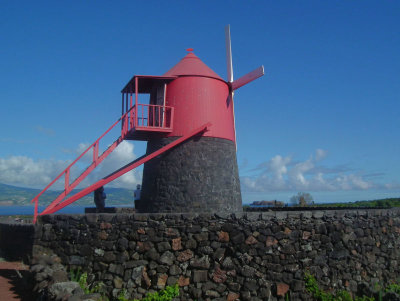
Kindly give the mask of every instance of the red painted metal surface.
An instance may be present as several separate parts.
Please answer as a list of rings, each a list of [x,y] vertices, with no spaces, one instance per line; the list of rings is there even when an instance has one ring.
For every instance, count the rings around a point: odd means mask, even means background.
[[[166,98],[167,106],[174,107],[174,124],[172,132],[167,136],[182,136],[202,124],[210,121],[214,126],[204,136],[222,138],[235,141],[235,136],[233,114],[233,102],[228,100],[229,92],[228,84],[220,80],[208,77],[190,76],[182,76],[168,84],[168,92]]]
[[[120,169],[88,187],[84,189],[78,193],[63,201],[58,203],[54,206],[46,208],[40,215],[49,214],[54,213],[76,201],[86,195],[92,192],[98,188],[105,185],[119,177],[144,163],[165,152],[190,138],[196,135],[207,131],[210,126],[211,128],[212,123],[206,123],[188,133],[184,136],[170,143],[149,155],[142,157],[128,164]],[[34,216],[34,222],[36,222],[37,215]]]
[[[193,53],[188,53],[184,58],[168,71],[163,75],[164,77],[177,76],[202,76],[214,78],[223,81],[223,79],[210,68],[205,64]]]
[[[161,77],[153,76],[134,76],[122,90],[123,94],[128,95],[124,98],[125,103],[122,107],[127,109],[133,104],[131,95],[135,94],[135,102],[131,117],[131,123],[136,130],[132,132],[128,129],[127,139],[140,140],[149,140],[156,136],[152,132],[164,133],[166,137],[182,136],[205,122],[212,122],[214,126],[204,136],[227,139],[236,142],[234,121],[233,102],[230,96],[230,83],[223,81],[221,77],[205,64],[194,54],[190,52],[179,62]],[[172,112],[171,117],[172,126],[158,127],[148,124],[153,114],[157,115],[156,108],[152,113],[149,106],[146,112],[145,104],[138,104],[138,94],[150,94],[150,105],[154,105],[155,88],[165,83],[165,108],[170,107]],[[140,123],[144,124],[146,129],[141,129]],[[148,130],[148,135],[139,131]],[[152,120],[158,118],[154,115]]]
[[[185,57],[161,77],[153,76],[134,76],[121,92],[127,96],[122,98],[125,103],[122,107],[128,109],[132,104],[132,95],[135,94],[134,110],[132,110],[130,127],[127,131],[126,138],[136,140],[149,140],[155,137],[153,132],[164,133],[163,137],[173,137],[186,135],[190,131],[207,122],[211,122],[214,126],[204,136],[227,139],[235,142],[233,103],[229,97],[230,93],[229,84],[225,81],[206,65],[193,53],[188,53]],[[155,127],[148,122],[155,120],[157,113],[157,108],[153,109],[144,104],[138,104],[138,94],[149,94],[150,105],[155,105],[155,87],[160,87],[161,83],[165,84],[165,96],[163,110],[170,110],[171,114],[166,111],[168,117],[162,120],[171,120],[171,125],[159,126]],[[135,131],[131,132],[130,128],[134,127]],[[148,131],[147,136],[143,131]],[[143,124],[146,128],[142,129]]]

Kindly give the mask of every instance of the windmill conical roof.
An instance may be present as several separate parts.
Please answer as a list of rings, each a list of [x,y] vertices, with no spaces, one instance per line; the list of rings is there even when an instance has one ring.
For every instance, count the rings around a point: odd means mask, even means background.
[[[189,76],[187,75],[202,76],[216,78],[216,79],[223,80],[223,79],[204,63],[197,57],[194,53],[190,52],[184,58],[162,76]]]

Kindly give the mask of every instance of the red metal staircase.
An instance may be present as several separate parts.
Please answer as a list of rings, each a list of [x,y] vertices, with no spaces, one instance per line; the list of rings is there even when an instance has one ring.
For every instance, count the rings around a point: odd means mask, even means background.
[[[138,106],[133,106],[124,114],[102,135],[92,144],[75,160],[36,196],[31,202],[35,203],[34,218],[34,224],[38,215],[41,215],[54,213],[92,192],[98,188],[112,181],[135,168],[170,149],[195,135],[206,131],[211,125],[211,123],[207,123],[187,134],[170,143],[158,150],[148,155],[143,156],[124,166],[116,171],[70,197],[66,198],[73,189],[79,184],[109,155],[123,140],[128,139],[147,140],[143,137],[146,137],[145,133],[166,133],[171,131],[173,123],[173,108],[164,106],[153,105],[142,105],[138,104]],[[64,175],[64,190],[51,204],[40,213],[38,211],[39,197]],[[70,184],[70,169],[89,151],[93,152],[92,162],[85,171]],[[121,121],[121,136],[116,139],[100,156],[99,154],[99,144],[102,138],[114,128]],[[146,106],[147,111],[142,110]]]

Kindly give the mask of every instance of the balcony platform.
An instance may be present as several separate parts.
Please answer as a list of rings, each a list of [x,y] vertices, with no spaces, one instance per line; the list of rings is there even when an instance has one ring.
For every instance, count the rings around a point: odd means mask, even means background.
[[[135,127],[128,131],[128,132],[124,138],[126,140],[130,140],[147,141],[156,138],[160,138],[165,137],[168,133],[172,132],[172,129],[163,128],[155,127]]]

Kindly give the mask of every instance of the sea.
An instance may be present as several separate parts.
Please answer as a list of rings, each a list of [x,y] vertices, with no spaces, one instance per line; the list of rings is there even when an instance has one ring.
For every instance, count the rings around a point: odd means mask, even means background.
[[[0,206],[0,215],[33,215],[34,213],[34,206]],[[91,207],[89,206],[82,206],[76,205],[78,206],[68,206],[58,211],[57,213],[64,214],[83,214],[86,207]],[[39,206],[37,211],[42,212],[46,207],[44,206]]]
[[[3,215],[33,215],[34,213],[34,206],[0,206],[0,216]],[[85,208],[90,207],[92,206],[88,205],[72,205],[64,208],[56,212],[58,213],[55,214],[84,214]],[[110,206],[114,207],[125,208],[123,207],[132,208],[126,205],[112,205]],[[43,211],[46,207],[47,206],[40,206],[39,205],[38,210],[39,213]]]

